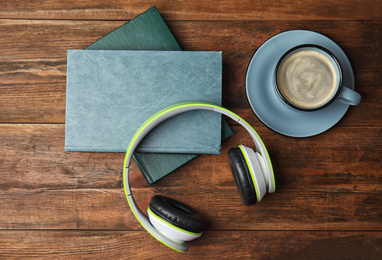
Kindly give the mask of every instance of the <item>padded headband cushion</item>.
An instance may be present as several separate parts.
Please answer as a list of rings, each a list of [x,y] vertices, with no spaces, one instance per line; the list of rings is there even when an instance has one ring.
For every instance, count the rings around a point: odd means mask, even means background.
[[[175,226],[188,231],[196,233],[202,233],[206,225],[206,224],[201,214],[200,214],[195,210],[185,204],[173,199],[164,196],[156,195],[151,200],[149,206],[153,213]]]
[[[228,151],[230,167],[239,193],[245,205],[250,205],[255,204],[257,200],[256,193],[249,169],[244,156],[241,151],[239,147],[235,147],[237,148],[232,148]]]

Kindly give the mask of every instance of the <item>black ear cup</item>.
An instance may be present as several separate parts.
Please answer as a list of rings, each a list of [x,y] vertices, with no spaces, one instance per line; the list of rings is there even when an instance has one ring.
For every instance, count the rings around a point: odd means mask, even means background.
[[[206,223],[201,214],[194,209],[190,207],[185,204],[173,199],[164,196],[156,195],[151,200],[149,206],[152,212],[156,215],[162,219],[175,226],[184,230],[195,233],[201,233],[205,229]]]
[[[248,165],[242,152],[239,147],[235,147],[237,148],[232,148],[228,151],[230,167],[240,196],[245,205],[251,205],[257,202],[256,191],[252,179]]]

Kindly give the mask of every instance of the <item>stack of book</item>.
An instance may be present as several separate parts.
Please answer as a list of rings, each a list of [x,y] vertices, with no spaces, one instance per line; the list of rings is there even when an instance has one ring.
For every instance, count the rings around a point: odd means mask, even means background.
[[[65,150],[72,152],[124,152],[131,138],[140,125],[153,114],[163,108],[179,102],[190,101],[206,101],[221,105],[222,99],[222,53],[198,51],[192,52],[182,51],[179,45],[156,8],[153,7],[82,50],[68,50]],[[220,154],[221,141],[234,134],[220,114],[207,111],[194,111],[182,114],[168,120],[156,128],[145,138],[134,155],[134,159],[149,184],[153,183],[193,159],[199,154]]]

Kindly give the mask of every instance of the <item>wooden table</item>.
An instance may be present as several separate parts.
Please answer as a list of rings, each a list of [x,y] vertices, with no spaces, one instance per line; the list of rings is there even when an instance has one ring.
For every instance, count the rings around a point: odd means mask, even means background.
[[[381,50],[382,8],[380,0],[230,1],[93,1],[43,1],[1,0],[0,6],[0,257],[5,258],[85,258],[106,259],[177,258],[336,259],[382,259],[382,174],[381,165],[382,95]],[[131,180],[138,203],[144,210],[154,194],[169,195],[197,208],[208,217],[209,227],[200,239],[193,241],[188,254],[180,254],[164,246],[151,237],[139,224],[128,207],[122,186],[122,164],[124,155],[120,153],[68,153],[64,151],[66,70],[66,49],[82,49],[156,4],[174,35],[184,50],[223,50],[224,75],[223,80],[223,104],[250,122],[263,138],[273,160],[276,174],[277,192],[266,196],[261,203],[247,208],[241,203],[227,161],[227,150],[239,144],[251,145],[251,141],[242,128],[229,121],[236,134],[222,145],[222,156],[202,156],[149,187],[134,163]],[[341,121],[328,131],[310,138],[292,138],[275,133],[258,120],[248,104],[245,89],[246,70],[252,56],[261,44],[274,35],[292,29],[304,29],[319,32],[334,40],[347,54],[355,73],[356,89],[364,98],[359,106],[350,108]]]

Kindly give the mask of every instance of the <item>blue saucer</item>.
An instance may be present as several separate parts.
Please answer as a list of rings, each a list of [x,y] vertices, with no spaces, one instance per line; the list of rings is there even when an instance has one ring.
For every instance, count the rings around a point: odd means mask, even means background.
[[[246,91],[248,99],[252,109],[256,115],[266,126],[279,133],[287,136],[296,137],[307,137],[319,134],[327,130],[336,124],[345,114],[350,106],[339,102],[334,102],[330,105],[322,110],[311,112],[306,112],[295,110],[284,103],[278,95],[275,88],[274,77],[274,72],[277,62],[285,52],[294,47],[303,44],[314,44],[323,46],[335,55],[341,65],[343,72],[343,84],[349,88],[354,89],[354,74],[350,63],[346,55],[340,47],[330,39],[323,35],[315,32],[302,30],[294,30],[281,33],[271,38],[261,45],[252,58],[247,70],[246,81]]]

